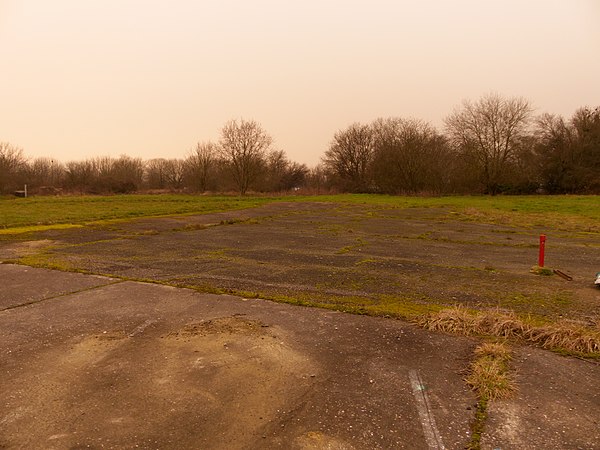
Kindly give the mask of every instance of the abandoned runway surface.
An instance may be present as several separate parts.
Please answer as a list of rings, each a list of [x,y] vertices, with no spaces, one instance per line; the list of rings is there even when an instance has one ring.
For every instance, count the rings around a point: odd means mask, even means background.
[[[277,448],[316,449],[463,448],[470,439],[469,425],[474,416],[475,397],[462,380],[477,341],[427,332],[404,322],[242,298],[204,294],[185,289],[11,265],[0,265],[0,448],[72,449],[77,448]],[[548,448],[600,448],[600,368],[596,365],[529,348],[518,349],[515,361],[521,388],[515,399],[492,406],[483,444],[485,448],[543,447]]]

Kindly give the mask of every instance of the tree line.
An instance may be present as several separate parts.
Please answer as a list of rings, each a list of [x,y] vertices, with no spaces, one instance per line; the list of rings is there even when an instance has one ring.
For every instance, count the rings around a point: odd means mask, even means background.
[[[200,142],[182,159],[155,159],[99,157],[63,163],[47,158],[26,159],[22,149],[7,143],[0,143],[0,193],[9,193],[27,184],[31,192],[44,193],[74,192],[83,193],[126,193],[144,191],[227,192],[285,192],[302,190],[306,192],[365,192],[395,194],[450,194],[454,193],[515,194],[547,193],[551,194],[600,193],[600,108],[581,107],[568,119],[550,114],[534,115],[530,103],[522,98],[505,98],[491,93],[474,102],[465,101],[446,117],[443,132],[422,120],[401,118],[381,118],[367,124],[356,123],[336,132],[319,165],[311,169],[288,159],[284,151],[274,149],[272,137],[255,121],[231,120],[222,127],[219,142]]]
[[[225,192],[236,191],[243,195],[250,189],[257,192],[283,192],[296,190],[309,184],[313,172],[304,164],[299,164],[288,159],[284,151],[272,149],[272,138],[256,121],[232,120],[221,129],[221,139],[218,143],[208,142],[198,142],[185,158],[159,158],[144,160],[123,155],[119,157],[98,157],[64,163],[45,157],[30,160],[25,157],[22,149],[7,143],[0,143],[0,193],[11,193],[27,184],[29,192],[42,194],[77,193],[93,194],[147,192]]]
[[[379,192],[393,194],[433,193],[438,194],[458,193],[515,194],[547,193],[551,194],[600,193],[600,108],[581,108],[569,119],[550,114],[534,117],[529,102],[521,98],[505,98],[491,94],[483,97],[476,102],[466,101],[445,119],[445,131],[441,133],[429,124],[420,120],[396,118],[379,119],[369,124],[354,124],[336,133],[323,161],[327,172],[343,190],[354,192]]]

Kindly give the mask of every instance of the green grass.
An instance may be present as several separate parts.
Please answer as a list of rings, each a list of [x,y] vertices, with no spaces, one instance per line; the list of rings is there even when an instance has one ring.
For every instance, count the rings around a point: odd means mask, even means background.
[[[368,204],[406,208],[423,207],[451,207],[459,209],[472,207],[485,211],[494,210],[508,212],[528,213],[532,214],[539,213],[568,213],[593,218],[600,220],[600,213],[597,209],[600,204],[600,196],[572,196],[568,195],[546,196],[448,196],[432,197],[380,195],[372,194],[340,194],[342,195],[315,196],[320,201],[330,201],[361,204]],[[298,197],[303,199],[312,197]]]
[[[477,402],[476,406],[474,419],[471,424],[471,437],[469,442],[464,449],[469,450],[481,450],[481,440],[484,432],[488,414],[487,412],[488,406],[488,401],[481,399]]]
[[[54,270],[58,270],[66,272],[79,272],[86,273],[86,271],[75,268],[74,266],[65,260],[50,254],[47,250],[35,254],[23,256],[17,261],[8,261],[29,266],[49,269]]]
[[[526,227],[551,227],[562,230],[600,232],[600,196],[503,196],[493,197],[473,196],[417,197],[359,194],[319,196],[263,197],[207,196],[165,194],[159,195],[72,196],[56,197],[0,198],[0,233],[34,231],[87,223],[148,217],[209,213],[256,207],[270,202],[287,201],[299,202],[314,201],[335,203],[339,206],[363,205],[367,207],[396,209],[417,208],[442,208],[446,214],[442,220],[466,221]]]
[[[0,200],[0,232],[18,232],[41,231],[45,229],[67,228],[73,225],[81,225],[86,223],[149,217],[192,214],[203,214],[256,207],[268,202],[276,201],[276,198],[255,197],[169,195],[118,195],[114,196],[76,196],[54,197],[32,197],[25,199],[20,198]]]
[[[334,196],[320,196],[318,201],[332,201],[355,204],[375,205],[394,208],[446,208],[453,218],[460,221],[469,221],[528,227],[533,226],[552,226],[559,229],[600,232],[600,196],[498,196],[494,197],[476,196],[414,197],[365,194],[354,195],[345,194]]]

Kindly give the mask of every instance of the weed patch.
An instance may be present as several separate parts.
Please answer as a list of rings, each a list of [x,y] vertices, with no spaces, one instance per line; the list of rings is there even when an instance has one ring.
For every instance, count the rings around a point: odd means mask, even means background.
[[[355,263],[356,266],[359,266],[365,264],[370,264],[377,263],[378,261],[378,259],[372,258],[365,258]]]
[[[487,420],[487,412],[488,402],[484,400],[479,400],[476,406],[475,416],[471,424],[471,437],[470,442],[466,445],[465,450],[480,450],[481,446],[481,439],[485,428],[485,424]]]
[[[23,256],[17,260],[11,261],[11,263],[35,267],[61,271],[66,272],[73,272],[88,273],[84,270],[78,269],[72,265],[67,261],[52,257],[52,256],[45,253]]]
[[[548,276],[552,276],[554,271],[550,268],[545,267],[533,266],[530,270],[530,272],[536,275]]]
[[[510,372],[509,364],[512,358],[510,348],[504,343],[483,343],[476,348],[474,352],[475,358],[469,367],[465,381],[477,395],[478,399],[474,418],[471,424],[471,439],[466,448],[470,450],[480,450],[482,436],[487,418],[487,410],[489,402],[510,397],[517,388]]]
[[[487,401],[505,398],[509,397],[515,390],[515,384],[509,373],[509,363],[511,359],[511,352],[507,345],[503,343],[483,343],[475,349],[475,360],[471,363],[466,381],[469,386],[476,392],[480,398]]]

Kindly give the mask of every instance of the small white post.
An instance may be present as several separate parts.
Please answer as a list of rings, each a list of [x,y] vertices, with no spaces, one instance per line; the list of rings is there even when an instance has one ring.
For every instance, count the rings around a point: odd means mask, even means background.
[[[27,184],[25,184],[24,187],[24,197],[27,198]]]

